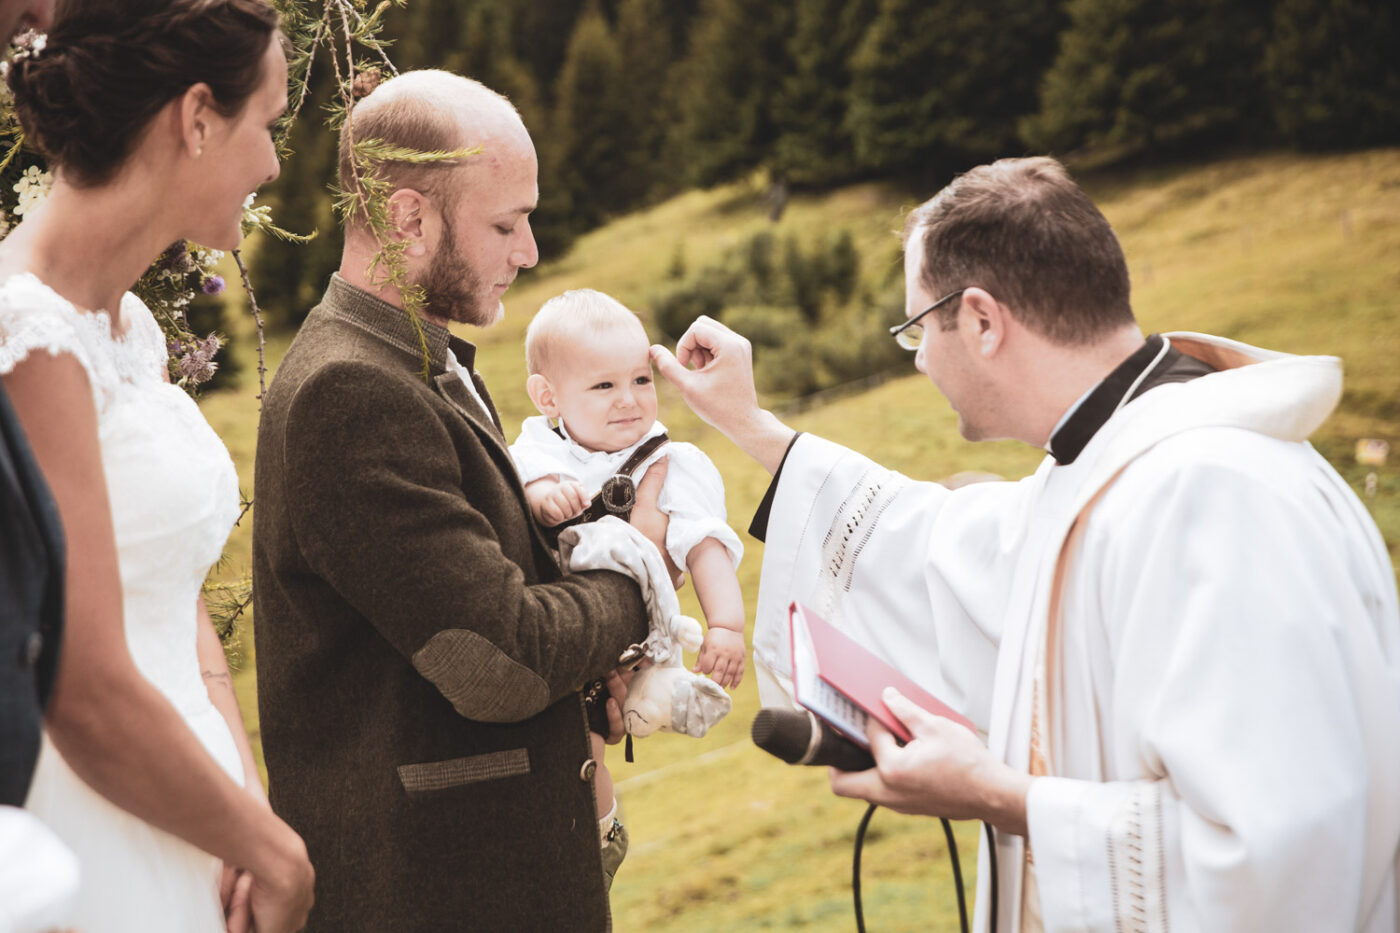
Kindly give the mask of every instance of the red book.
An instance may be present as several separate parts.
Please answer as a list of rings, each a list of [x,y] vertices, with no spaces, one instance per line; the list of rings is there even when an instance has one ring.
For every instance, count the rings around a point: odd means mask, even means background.
[[[913,702],[931,713],[947,718],[976,732],[971,722],[844,633],[800,603],[794,602],[789,607],[794,695],[798,703],[820,717],[863,748],[869,747],[866,731],[867,719],[872,716],[905,743],[912,739],[910,732],[890,711],[881,698],[885,687],[893,687]]]

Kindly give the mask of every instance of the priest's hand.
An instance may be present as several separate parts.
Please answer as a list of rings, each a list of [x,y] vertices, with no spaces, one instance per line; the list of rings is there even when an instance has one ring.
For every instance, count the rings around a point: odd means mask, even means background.
[[[663,377],[677,388],[686,404],[702,419],[717,429],[772,473],[776,472],[795,432],[759,406],[754,382],[751,345],[748,340],[712,318],[703,315],[693,322],[679,342],[674,356],[661,345],[651,347],[652,360]]]
[[[902,813],[987,821],[1002,832],[1026,835],[1026,797],[1032,778],[998,761],[973,732],[954,722],[924,710],[890,687],[882,695],[887,708],[909,729],[914,739],[902,747],[895,736],[872,718],[867,729],[877,767],[853,774],[830,769],[832,791],[839,796],[863,799]]]

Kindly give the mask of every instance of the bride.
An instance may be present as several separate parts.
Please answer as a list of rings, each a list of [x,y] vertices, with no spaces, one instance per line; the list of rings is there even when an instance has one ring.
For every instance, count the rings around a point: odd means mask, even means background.
[[[270,128],[286,108],[287,68],[275,14],[265,0],[84,0],[61,5],[56,27],[13,63],[8,78],[28,142],[46,154],[56,175],[50,196],[0,243],[0,375],[58,505],[67,545],[65,631],[44,746],[26,807],[53,829],[80,858],[81,886],[74,925],[87,933],[131,930],[206,933],[255,925],[259,933],[293,930],[304,925],[311,903],[313,873],[301,838],[274,814],[264,798],[220,647],[199,592],[239,511],[237,479],[230,457],[187,394],[168,382],[165,341],[149,310],[127,290],[168,244],[185,239],[226,250],[238,246],[244,199],[279,173]]]

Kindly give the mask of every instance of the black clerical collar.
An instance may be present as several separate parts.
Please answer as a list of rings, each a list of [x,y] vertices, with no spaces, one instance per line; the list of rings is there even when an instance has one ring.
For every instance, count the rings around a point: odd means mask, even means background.
[[[1214,371],[1214,367],[1179,352],[1162,335],[1154,334],[1137,350],[1100,382],[1054,432],[1048,446],[1049,452],[1059,465],[1072,464],[1096,433],[1122,406],[1148,390],[1164,384],[1187,381]]]

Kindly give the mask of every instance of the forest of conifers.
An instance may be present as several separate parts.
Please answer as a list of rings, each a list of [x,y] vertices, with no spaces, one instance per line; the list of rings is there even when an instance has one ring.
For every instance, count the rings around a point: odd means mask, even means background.
[[[610,218],[684,190],[758,173],[776,191],[816,189],[872,178],[899,179],[926,196],[959,170],[999,156],[1044,153],[1098,162],[1167,160],[1216,148],[1352,148],[1400,141],[1400,12],[1387,0],[801,0],[765,4],[744,0],[411,0],[384,16],[391,57],[399,68],[443,67],[479,79],[513,99],[539,151],[541,203],[533,220],[542,255],[557,259],[574,237]],[[322,233],[310,246],[264,242],[256,252],[258,295],[278,326],[294,325],[317,299],[340,250],[328,187],[334,176],[334,139],[310,108],[290,139],[295,153],[266,197],[283,227]],[[329,99],[329,74],[321,71],[320,100]]]

